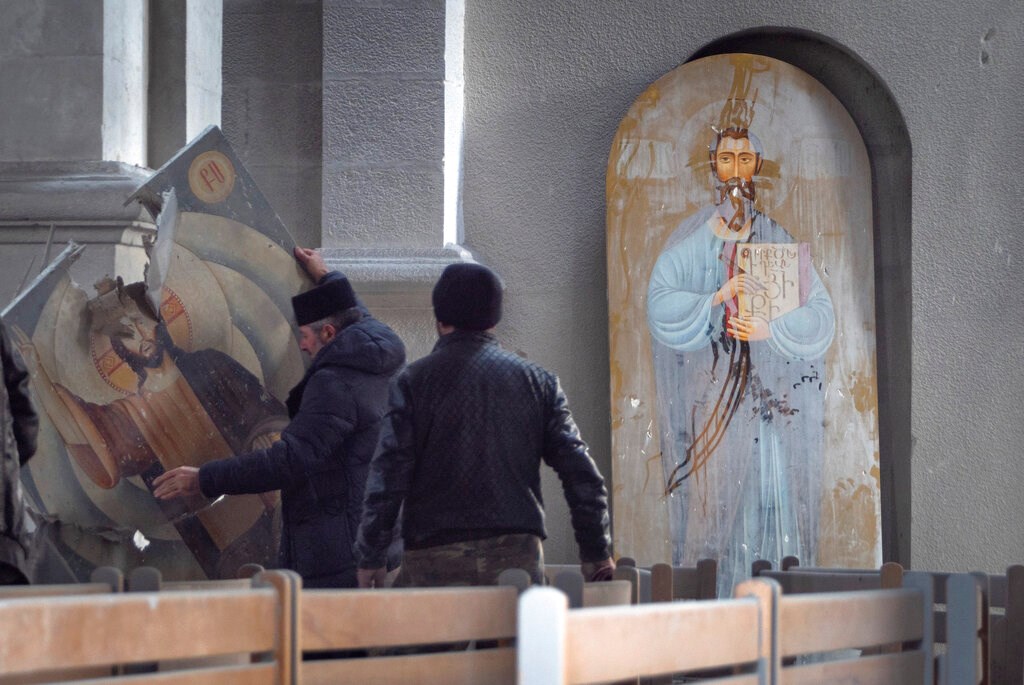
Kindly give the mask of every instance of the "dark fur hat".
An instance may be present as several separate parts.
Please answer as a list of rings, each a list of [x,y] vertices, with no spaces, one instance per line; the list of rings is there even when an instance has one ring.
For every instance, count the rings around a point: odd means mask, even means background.
[[[357,302],[354,292],[347,278],[342,278],[329,281],[293,297],[292,304],[297,324],[301,326],[308,325],[326,317],[356,306]]]
[[[460,263],[450,265],[444,270],[433,291],[432,298],[435,317],[440,322],[460,329],[475,330],[486,330],[493,327],[500,321],[502,314],[502,284],[497,275],[485,266],[475,263]]]

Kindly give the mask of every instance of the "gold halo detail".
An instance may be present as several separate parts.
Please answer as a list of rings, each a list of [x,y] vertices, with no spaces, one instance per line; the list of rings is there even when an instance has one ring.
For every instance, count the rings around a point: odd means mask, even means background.
[[[108,335],[90,334],[90,356],[99,375],[108,385],[124,395],[134,394],[138,387],[138,375],[113,350]],[[174,343],[185,350],[191,350],[193,334],[191,320],[179,296],[165,286],[161,303],[161,316]]]

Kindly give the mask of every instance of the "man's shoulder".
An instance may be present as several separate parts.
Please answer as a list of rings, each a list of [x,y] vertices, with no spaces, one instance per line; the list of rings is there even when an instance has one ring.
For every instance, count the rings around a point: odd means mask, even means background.
[[[343,366],[333,365],[321,365],[317,367],[311,367],[307,374],[303,390],[303,404],[310,400],[329,413],[334,411],[341,412],[352,403],[359,400],[360,394],[352,391],[355,386],[361,381],[360,374],[354,370]]]
[[[382,375],[389,376],[405,363],[405,346],[399,336],[387,325],[369,316],[365,315],[363,319],[344,328],[335,337],[314,360],[314,366],[326,368],[349,368],[373,375]]]
[[[392,328],[366,311],[364,311],[361,319],[349,327],[354,331],[358,331],[367,335],[381,335],[398,339],[397,335]]]
[[[525,357],[523,353],[508,349],[496,343],[478,347],[469,355],[465,351],[449,347],[437,350],[409,365],[406,371],[413,377],[426,374],[459,372],[472,375],[487,376],[513,375],[526,376],[545,382],[554,381],[555,376],[539,364]]]

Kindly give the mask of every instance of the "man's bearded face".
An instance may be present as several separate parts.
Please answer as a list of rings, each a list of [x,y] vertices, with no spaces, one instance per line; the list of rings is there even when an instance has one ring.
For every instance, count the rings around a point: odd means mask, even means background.
[[[756,169],[758,158],[756,152],[748,139],[723,137],[715,151],[717,204],[719,213],[731,231],[739,232],[748,220],[753,216],[755,192],[755,185],[752,179]]]
[[[156,368],[162,363],[165,350],[163,345],[156,336],[156,328],[154,324],[140,317],[129,318],[121,321],[126,324],[126,328],[130,335],[117,336],[124,348],[123,354],[125,353],[146,368]]]

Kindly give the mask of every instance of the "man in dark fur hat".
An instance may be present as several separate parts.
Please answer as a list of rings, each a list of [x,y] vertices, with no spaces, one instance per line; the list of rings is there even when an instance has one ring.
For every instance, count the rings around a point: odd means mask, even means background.
[[[402,341],[389,327],[373,318],[359,302],[347,278],[337,271],[328,272],[321,256],[311,249],[296,248],[295,255],[317,286],[293,298],[292,302],[300,332],[300,348],[313,359],[303,379],[292,389],[286,403],[291,421],[277,442],[267,448],[207,463],[200,467],[179,467],[154,480],[156,497],[165,499],[202,493],[205,497],[281,490],[283,526],[279,564],[302,575],[305,587],[355,587],[356,575],[353,545],[360,515],[364,485],[387,402],[387,388],[392,376],[405,364],[405,350]]]
[[[382,430],[380,447],[371,464],[357,544],[360,587],[379,586],[384,576],[385,553],[401,506],[405,554],[396,586],[490,585],[505,568],[524,568],[536,584],[543,579],[544,516],[540,486],[540,466],[542,459],[558,473],[568,502],[586,580],[609,579],[615,566],[611,558],[606,488],[572,417],[556,376],[502,348],[492,332],[501,317],[502,285],[495,273],[480,264],[466,263],[447,266],[433,292],[433,306],[440,338],[431,354],[407,367],[392,386],[390,409]]]

